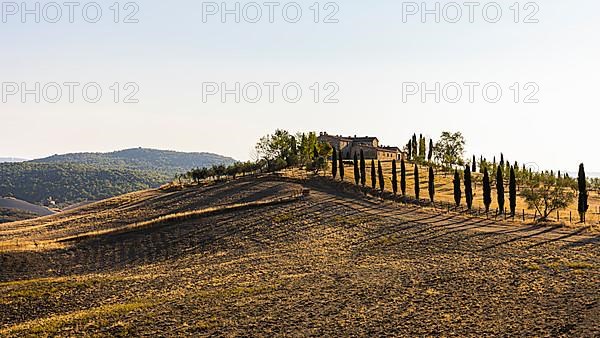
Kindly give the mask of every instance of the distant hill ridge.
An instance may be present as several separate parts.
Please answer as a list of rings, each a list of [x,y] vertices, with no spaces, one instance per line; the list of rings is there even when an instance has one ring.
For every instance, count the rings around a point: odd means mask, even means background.
[[[60,155],[19,163],[0,163],[0,196],[11,196],[35,204],[43,204],[50,199],[56,202],[61,208],[79,202],[99,200],[134,191],[157,187],[170,181],[176,174],[185,172],[198,167],[207,167],[220,164],[230,164],[236,161],[232,158],[210,153],[188,153],[141,148],[136,148],[106,153],[77,153]]]
[[[207,167],[220,164],[230,164],[236,161],[232,158],[205,152],[182,152],[141,148],[133,148],[107,153],[75,153],[60,155],[55,155],[45,158],[35,160],[30,162],[39,163],[73,163],[113,168],[118,167],[125,167],[140,170],[150,170],[157,171],[173,175],[198,167]]]
[[[8,163],[23,162],[28,161],[25,159],[9,157],[0,157],[0,163]]]

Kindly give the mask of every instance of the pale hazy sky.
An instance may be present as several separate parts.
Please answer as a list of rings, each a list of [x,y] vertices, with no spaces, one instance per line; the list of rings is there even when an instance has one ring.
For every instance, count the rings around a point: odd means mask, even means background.
[[[0,101],[0,156],[33,158],[64,152],[105,151],[141,146],[182,151],[211,151],[240,159],[250,159],[254,143],[262,135],[282,127],[291,131],[328,130],[330,133],[376,135],[386,144],[403,145],[413,132],[436,137],[443,130],[462,131],[467,138],[467,156],[482,153],[489,158],[502,151],[509,161],[536,162],[541,168],[575,171],[579,162],[585,162],[589,171],[600,171],[600,158],[596,155],[598,145],[598,79],[600,74],[600,3],[597,0],[567,1],[547,0],[533,3],[540,9],[528,19],[539,23],[523,23],[537,7],[519,3],[519,23],[515,23],[514,1],[480,2],[470,23],[469,8],[462,5],[463,18],[454,24],[455,8],[449,7],[437,24],[432,14],[422,24],[420,14],[409,16],[403,23],[403,7],[410,2],[376,1],[337,1],[339,10],[333,17],[338,23],[323,23],[324,18],[337,9],[320,1],[319,24],[311,7],[316,0],[296,2],[303,11],[298,23],[287,23],[295,17],[294,7],[288,6],[288,17],[281,15],[285,2],[274,8],[274,24],[269,22],[269,7],[260,4],[264,15],[258,23],[245,22],[255,16],[252,6],[237,24],[231,14],[223,24],[219,15],[208,16],[203,24],[203,1],[142,1],[134,18],[140,22],[123,24],[124,17],[137,8],[120,3],[119,24],[113,22],[115,13],[110,7],[115,1],[97,1],[104,12],[98,23],[87,23],[84,19],[94,19],[94,7],[88,6],[88,17],[82,16],[83,3],[74,9],[74,22],[70,24],[68,7],[62,7],[63,16],[59,22],[49,23],[56,16],[53,7],[47,7],[38,24],[31,13],[24,22],[5,1],[0,19],[0,78],[5,96],[10,83],[97,82],[103,90],[102,100],[94,104],[83,101],[81,87],[75,89],[74,103],[68,101],[68,87],[62,86],[63,98],[57,103],[36,103],[30,94],[22,104],[20,94],[6,96],[6,103]],[[263,85],[263,99],[257,103],[235,103],[232,95],[222,104],[219,96],[210,96],[205,104],[202,97],[204,82],[227,83],[231,89],[237,81],[242,84],[265,82],[296,83],[304,90],[299,103],[285,103],[279,87],[275,89],[274,103],[268,102],[268,88]],[[468,88],[463,85],[463,99],[458,103],[434,102],[433,94],[422,104],[419,96],[410,96],[403,102],[403,82],[426,83],[431,90],[435,83],[498,83],[504,92],[498,103],[485,103],[479,87],[475,89],[475,103],[468,102]],[[113,103],[112,83],[134,82],[140,87],[137,104]],[[323,88],[329,82],[337,83],[339,103],[322,103],[333,87]],[[534,87],[523,88],[530,81],[539,87],[538,103],[522,103]],[[520,103],[513,103],[513,83],[520,83]],[[320,83],[320,103],[314,103],[312,84]],[[495,19],[495,4],[503,10],[497,24],[485,21]],[[487,3],[488,17],[481,13]],[[36,2],[25,1],[31,10]],[[426,1],[430,10],[436,2]],[[230,9],[236,2],[225,1]]]

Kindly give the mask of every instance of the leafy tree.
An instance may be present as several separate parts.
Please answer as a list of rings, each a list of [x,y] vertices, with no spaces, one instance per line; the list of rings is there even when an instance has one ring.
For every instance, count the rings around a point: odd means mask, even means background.
[[[379,184],[381,192],[383,193],[385,188],[385,184],[382,167],[380,161],[378,161],[378,172]]]
[[[353,159],[354,171],[355,184],[358,185],[360,184],[360,179],[361,179],[359,167],[358,157],[357,153],[354,153]]]
[[[273,163],[281,162],[277,160],[284,160],[287,167],[296,165],[298,162],[298,151],[295,137],[291,135],[286,130],[276,130],[273,135],[268,135],[260,139],[256,146],[257,152],[262,159],[266,160],[269,170],[273,170]]]
[[[344,179],[345,170],[344,169],[343,155],[341,150],[340,148],[338,156],[339,166],[340,178],[342,182]]]
[[[538,173],[536,173],[531,180],[527,180],[525,187],[521,190],[521,195],[525,200],[530,208],[537,210],[541,217],[538,221],[546,221],[551,214],[555,211],[567,208],[574,199],[574,194],[566,181]]]
[[[589,208],[588,201],[587,182],[584,165],[583,163],[579,165],[578,180],[578,189],[579,193],[578,198],[578,211],[580,216],[580,220],[583,224],[586,220],[586,214]]]
[[[483,187],[483,201],[485,206],[486,214],[489,212],[490,206],[492,202],[491,191],[491,186],[489,174],[487,168],[484,168]]]
[[[418,166],[416,163],[414,166],[414,175],[415,187],[414,185],[415,198],[418,200],[420,200],[420,190],[419,173]]]
[[[376,173],[375,164],[373,159],[371,162],[371,185],[372,189],[376,189],[377,180]]]
[[[447,167],[454,165],[463,165],[463,158],[465,142],[464,138],[460,132],[457,132],[453,134],[448,132],[443,132],[439,140],[434,147],[434,156],[437,161],[443,165]]]
[[[313,151],[319,143],[315,132],[310,132],[308,133],[298,133],[295,138],[300,140],[300,144],[298,148],[298,154],[299,160],[301,164],[308,165],[317,158],[312,155],[314,155]],[[328,144],[328,148],[332,148],[329,146]]]
[[[473,155],[472,164],[472,169],[471,169],[473,173],[476,173],[477,171],[477,164],[475,155]]]
[[[496,181],[497,194],[498,206],[499,213],[501,214],[504,212],[505,198],[505,194],[503,177],[502,166],[498,166],[497,170]]]
[[[360,166],[361,184],[364,188],[366,184],[366,165],[364,155],[364,153],[362,149],[360,151]]]
[[[466,203],[468,210],[472,210],[473,197],[472,184],[472,180],[470,168],[468,165],[465,168],[464,177],[465,193],[465,197]]]
[[[454,191],[454,200],[457,208],[458,206],[459,208],[461,201],[462,196],[461,187],[461,182],[460,175],[457,169],[455,171],[453,183]]]
[[[338,170],[337,163],[338,165],[337,151],[334,150],[332,156],[332,175],[333,179],[336,179]]]
[[[509,190],[509,204],[511,212],[511,216],[515,216],[516,212],[517,194],[517,188],[515,171],[513,167],[510,168]]]
[[[392,162],[392,188],[394,195],[397,195],[398,190],[397,171],[397,164],[395,158]]]
[[[431,202],[433,203],[434,202],[435,190],[435,180],[434,171],[432,166],[429,166],[429,171],[428,186],[428,190]]]
[[[401,159],[401,181],[400,181],[402,196],[406,196],[406,186],[407,188],[406,179],[406,167],[404,159]]]

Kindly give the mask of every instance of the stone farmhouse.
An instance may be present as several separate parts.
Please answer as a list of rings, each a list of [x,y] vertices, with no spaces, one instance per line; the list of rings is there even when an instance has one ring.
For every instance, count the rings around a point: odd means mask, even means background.
[[[330,135],[325,132],[321,132],[318,138],[319,141],[327,143],[337,150],[342,152],[342,157],[345,159],[353,159],[355,152],[359,157],[361,149],[363,151],[365,159],[384,160],[400,160],[406,157],[404,152],[400,148],[391,146],[381,146],[377,137],[345,137],[337,135]]]

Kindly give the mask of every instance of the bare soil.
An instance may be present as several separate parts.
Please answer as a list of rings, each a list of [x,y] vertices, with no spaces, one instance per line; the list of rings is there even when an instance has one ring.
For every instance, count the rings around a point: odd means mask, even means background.
[[[271,176],[244,178],[216,185],[168,190],[152,190],[126,195],[43,218],[0,225],[0,336],[248,336],[428,336],[465,337],[498,336],[600,337],[600,237],[587,229],[515,225],[379,200],[321,178],[301,180]],[[308,188],[311,195],[294,202],[219,212],[179,222],[158,223],[152,227],[65,243],[62,239],[119,227],[176,213],[289,196]]]

